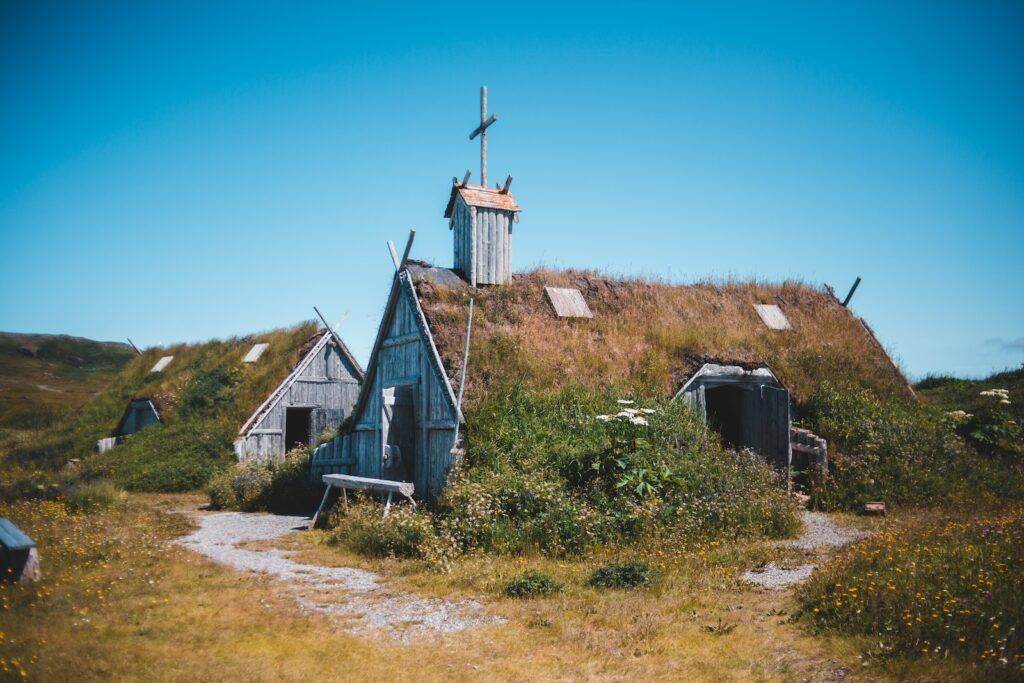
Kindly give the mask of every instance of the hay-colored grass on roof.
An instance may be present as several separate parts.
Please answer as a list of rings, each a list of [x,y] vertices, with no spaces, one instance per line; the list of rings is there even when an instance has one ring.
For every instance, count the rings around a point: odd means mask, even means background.
[[[447,273],[420,263],[410,266],[421,302],[449,377],[459,385],[469,295],[476,299],[466,401],[488,389],[517,382],[541,391],[576,385],[598,389],[614,386],[646,393],[673,394],[705,360],[769,366],[799,400],[826,380],[866,386],[882,395],[908,395],[905,378],[865,326],[829,292],[794,280],[778,284],[736,282],[677,285],[637,278],[615,278],[588,271],[539,269],[515,276],[512,284],[473,290]],[[595,316],[592,320],[557,318],[544,294],[544,286],[578,288]],[[756,312],[754,304],[778,304],[793,326],[791,331],[768,330]]]

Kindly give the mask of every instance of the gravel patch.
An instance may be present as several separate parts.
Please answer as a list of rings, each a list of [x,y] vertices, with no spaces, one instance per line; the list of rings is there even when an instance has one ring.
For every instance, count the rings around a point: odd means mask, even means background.
[[[237,544],[255,541],[266,541],[308,528],[309,519],[304,517],[233,512],[194,515],[200,528],[175,542],[218,563],[237,570],[269,575],[285,583],[302,609],[338,618],[348,630],[355,632],[381,631],[398,640],[407,640],[419,636],[455,632],[483,625],[502,623],[502,619],[486,614],[480,604],[474,601],[453,602],[398,593],[388,589],[379,575],[362,569],[342,567],[325,567],[297,562],[290,558],[295,552],[278,549],[257,550],[238,548]]]
[[[823,547],[832,548],[837,548],[847,545],[868,535],[869,532],[851,527],[841,526],[825,513],[819,512],[804,511],[801,515],[805,526],[804,531],[799,538],[785,543],[789,546],[804,550],[812,550]]]
[[[772,590],[779,590],[803,581],[809,578],[815,565],[807,564],[788,569],[782,568],[773,563],[769,563],[762,568],[745,572],[741,578],[745,581]]]
[[[803,511],[801,515],[805,530],[797,539],[783,542],[779,545],[800,549],[808,552],[823,548],[834,549],[847,545],[869,535],[869,532],[850,527],[841,526],[825,513],[819,512]],[[769,563],[761,568],[748,571],[741,575],[741,580],[772,590],[780,590],[808,579],[815,568],[815,564],[805,564],[790,568],[782,568],[773,563]]]

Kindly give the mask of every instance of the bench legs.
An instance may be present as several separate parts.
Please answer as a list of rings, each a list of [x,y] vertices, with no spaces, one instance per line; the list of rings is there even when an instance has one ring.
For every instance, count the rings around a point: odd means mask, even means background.
[[[311,529],[315,527],[319,516],[323,509],[326,504],[328,497],[332,487],[329,485],[327,485],[324,495],[318,507],[313,516],[310,526]]]

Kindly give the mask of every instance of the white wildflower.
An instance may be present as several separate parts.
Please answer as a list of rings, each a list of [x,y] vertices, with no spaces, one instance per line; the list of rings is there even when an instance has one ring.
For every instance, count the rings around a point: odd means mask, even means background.
[[[646,426],[648,425],[648,421],[644,418],[639,416],[634,416],[630,418],[630,422],[635,425]]]
[[[644,408],[639,410],[639,412],[647,414],[652,414],[656,413],[656,410],[647,408]]]
[[[616,402],[622,405],[631,405],[635,403],[633,400],[620,399]]]
[[[991,389],[980,392],[980,396],[990,397],[994,397],[1007,400],[1009,399],[1009,389]]]
[[[1010,405],[1011,403],[1012,402],[1008,399],[1003,399],[999,402],[1002,404],[1006,405]]]
[[[630,416],[638,414],[640,411],[636,409],[632,408],[626,408],[621,411],[617,415],[624,416]]]
[[[609,415],[597,415],[596,418],[597,420],[605,422],[610,421],[613,417]]]

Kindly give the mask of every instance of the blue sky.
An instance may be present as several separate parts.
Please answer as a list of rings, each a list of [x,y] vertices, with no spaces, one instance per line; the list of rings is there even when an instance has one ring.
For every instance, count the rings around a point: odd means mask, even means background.
[[[491,109],[502,117],[490,136],[491,178],[514,174],[513,190],[525,211],[515,233],[514,266],[578,266],[685,281],[714,277],[796,278],[833,284],[842,294],[858,274],[864,278],[853,304],[914,377],[933,371],[975,375],[1024,362],[1024,5],[1018,2],[725,3],[705,8],[650,4],[552,6],[546,3],[367,7],[365,3],[5,3],[0,14],[0,328],[156,344],[242,334],[310,319],[314,303],[335,320],[350,312],[340,329],[361,360],[367,357],[392,271],[384,242],[417,227],[414,256],[450,265],[450,234],[441,215],[452,177],[478,167],[478,147],[466,139],[478,116],[478,86],[489,85]]]

